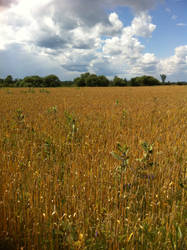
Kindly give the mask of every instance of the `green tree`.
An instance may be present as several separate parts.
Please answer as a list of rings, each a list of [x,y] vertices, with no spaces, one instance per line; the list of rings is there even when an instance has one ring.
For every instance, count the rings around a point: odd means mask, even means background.
[[[58,87],[62,84],[61,83],[59,79],[56,75],[50,74],[52,75],[49,75],[45,77],[44,78],[43,85],[46,87]]]
[[[13,79],[11,75],[9,75],[5,78],[4,83],[4,85],[8,87],[13,85]]]
[[[92,87],[97,86],[108,86],[110,82],[109,81],[104,75],[97,76],[96,74],[90,74],[88,71],[87,73],[81,74],[80,77],[78,77],[74,79],[74,83],[75,85],[80,87],[84,86],[88,86]]]
[[[0,78],[0,87],[3,87],[4,83],[4,79]]]
[[[87,73],[81,74],[80,77],[75,78],[74,81],[75,85],[79,87],[87,86],[86,85],[86,80],[90,75],[90,74],[88,71]]]
[[[116,76],[115,76],[113,80],[113,86],[127,86],[127,80],[125,79],[120,78]]]
[[[22,82],[22,86],[29,87],[42,87],[43,85],[43,78],[40,78],[42,77],[35,75],[37,76],[28,76],[24,78]]]
[[[161,80],[162,80],[162,84],[164,84],[167,76],[164,74],[160,74]]]
[[[135,78],[131,78],[131,80],[129,82],[129,86],[140,86],[140,84],[138,78],[139,77],[133,77]]]
[[[133,86],[151,86],[160,85],[160,84],[159,80],[151,76],[144,75],[144,76],[132,78],[130,81],[130,85]]]
[[[85,80],[86,86],[95,87],[93,86],[98,86],[98,82],[97,75],[93,74],[90,74]]]
[[[74,84],[79,87],[84,87],[85,85],[85,79],[81,78],[82,77],[78,77],[74,79]]]
[[[103,75],[101,75],[97,77],[97,86],[101,86],[106,87],[104,86],[109,86],[110,81]]]

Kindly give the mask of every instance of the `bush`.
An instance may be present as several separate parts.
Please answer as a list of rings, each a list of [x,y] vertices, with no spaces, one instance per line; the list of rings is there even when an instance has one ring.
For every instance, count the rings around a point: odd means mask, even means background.
[[[160,85],[160,81],[157,79],[151,76],[148,76],[144,75],[144,76],[132,78],[130,81],[130,85],[133,86],[151,86]]]
[[[96,86],[109,86],[109,80],[103,75],[97,76],[96,74],[84,73],[85,74],[81,74],[81,76],[74,79],[74,81],[75,85],[80,87],[87,86],[93,87]]]

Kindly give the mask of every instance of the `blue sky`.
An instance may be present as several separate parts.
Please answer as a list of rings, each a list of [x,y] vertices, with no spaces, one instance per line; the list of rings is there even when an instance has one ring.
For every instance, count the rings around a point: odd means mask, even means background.
[[[174,0],[170,0],[159,6],[155,10],[149,11],[152,18],[153,23],[157,25],[157,29],[153,32],[151,41],[147,44],[146,48],[156,54],[161,58],[171,56],[175,48],[179,46],[187,44],[187,14],[186,16],[187,10],[187,1],[183,0],[178,1]]]
[[[187,81],[187,0],[91,0],[7,0],[0,0],[0,77],[5,77],[9,74],[17,78],[21,78],[27,75],[41,75],[56,74],[63,80],[71,80],[82,73],[87,72],[106,75],[107,77],[112,78],[117,75],[128,79],[132,77],[146,74],[160,78],[160,74],[165,73],[169,81]]]

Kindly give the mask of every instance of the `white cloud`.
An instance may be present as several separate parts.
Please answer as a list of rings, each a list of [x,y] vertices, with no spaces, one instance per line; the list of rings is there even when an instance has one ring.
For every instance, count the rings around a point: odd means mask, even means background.
[[[176,56],[180,57],[181,58],[186,58],[187,54],[187,45],[183,46],[180,46],[175,49],[175,52]]]
[[[132,33],[133,35],[145,37],[150,37],[153,31],[154,31],[156,27],[157,26],[151,23],[152,19],[151,16],[147,15],[147,13],[139,13],[141,14],[137,16],[133,19],[130,29],[131,27]]]
[[[187,26],[187,24],[185,23],[178,23],[175,25],[180,26]]]
[[[122,73],[120,69],[122,65],[119,64],[119,60],[117,64],[117,62],[115,62],[114,58],[107,56],[99,55],[101,56],[99,56],[91,61],[88,68],[90,72],[95,73],[99,75],[104,75],[109,76],[109,77],[114,75]]]
[[[15,77],[22,78],[28,75],[39,75],[43,76],[51,74],[56,74],[64,80],[72,77],[73,75],[71,71],[71,73],[65,70],[56,62],[47,56],[43,55],[39,55],[35,52],[34,54],[32,50],[30,51],[29,51],[22,46],[17,44],[11,44],[11,46],[7,46],[7,50],[0,50],[0,56],[1,60],[0,61],[1,77],[5,77],[10,74],[14,76]]]
[[[170,8],[166,8],[165,11],[171,13],[171,9]]]
[[[1,71],[5,74],[11,73],[15,75],[42,74],[55,73],[62,77],[72,78],[81,73],[88,71],[111,76],[118,74],[124,77],[130,77],[143,74],[159,75],[161,70],[168,74],[182,70],[185,71],[186,63],[186,53],[185,46],[176,48],[175,55],[164,60],[159,61],[154,54],[144,52],[144,46],[140,41],[139,37],[149,38],[157,27],[152,23],[152,19],[147,10],[151,8],[160,1],[156,0],[93,0],[40,0],[20,0],[16,6],[10,6],[11,0],[5,4],[10,7],[0,13],[0,51],[1,61],[0,65]],[[112,8],[117,6],[128,6],[134,9],[134,18],[129,26],[125,26],[116,12],[106,13],[106,8]],[[0,0],[1,7],[6,2]]]
[[[143,57],[140,57],[137,61],[135,65],[137,73],[137,74],[141,75],[146,73],[146,74],[150,75],[154,75],[157,74],[158,76],[157,69],[158,61],[153,53],[146,53],[141,56]]]
[[[123,28],[122,33],[117,36],[114,36],[105,40],[103,47],[103,51],[104,55],[109,57],[108,60],[113,66],[114,70],[114,73],[118,72],[119,74],[130,75],[135,75],[147,72],[148,73],[155,73],[155,70],[157,62],[156,57],[152,54],[143,54],[144,47],[136,37],[137,36],[149,37],[155,28],[156,26],[151,24],[151,17],[146,13],[142,13],[134,18],[130,26]]]
[[[161,70],[165,72],[165,74],[172,75],[178,74],[181,72],[182,74],[187,76],[187,45],[183,45],[185,46],[180,46],[175,49],[175,54],[172,56],[166,59],[161,60],[159,66],[160,70],[161,72]]]
[[[171,17],[172,20],[175,20],[179,17],[173,14]]]
[[[58,55],[56,58],[63,67],[64,68],[69,71],[76,72],[84,72],[88,71],[88,68],[91,61],[96,58],[95,51],[93,50],[84,50],[78,49],[74,50],[73,49],[65,51],[63,54]]]
[[[114,30],[118,31],[122,29],[123,25],[123,24],[119,19],[118,15],[114,12],[109,15],[109,20],[112,25]]]
[[[105,23],[106,24],[108,23],[108,19],[107,14],[105,10],[113,7],[120,6],[127,6],[133,8],[136,12],[140,12],[148,10],[153,7],[158,3],[162,1],[163,0],[108,0],[76,0],[70,0],[66,1],[58,0],[54,0],[55,4],[55,6],[58,6],[58,10],[60,11],[60,17],[62,12],[64,16],[73,16],[75,20],[85,24],[85,25],[92,26],[99,22]]]
[[[14,4],[18,1],[14,0],[0,0],[0,9],[6,8],[10,6],[12,4]]]

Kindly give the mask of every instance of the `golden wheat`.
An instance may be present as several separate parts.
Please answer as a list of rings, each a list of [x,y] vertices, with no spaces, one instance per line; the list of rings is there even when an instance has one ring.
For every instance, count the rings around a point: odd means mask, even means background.
[[[62,88],[50,89],[48,93],[35,88],[32,92],[25,89],[0,89],[0,222],[0,248],[19,249],[149,249],[186,249],[185,228],[186,180],[187,148],[187,86],[166,86],[164,87],[119,88]],[[125,152],[119,151],[124,144],[128,147]]]

